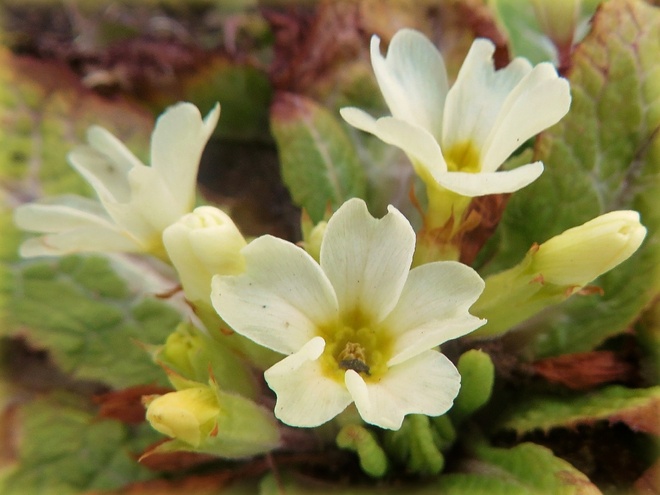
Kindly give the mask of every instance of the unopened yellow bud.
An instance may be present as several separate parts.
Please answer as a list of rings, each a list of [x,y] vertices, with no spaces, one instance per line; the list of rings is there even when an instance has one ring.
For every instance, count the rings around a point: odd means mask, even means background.
[[[145,397],[144,402],[147,407],[146,417],[153,428],[175,440],[159,445],[152,453],[160,452],[191,451],[210,454],[229,459],[244,458],[269,452],[281,445],[279,426],[271,411],[251,400],[240,395],[219,389],[213,377],[208,385],[181,380],[180,384],[189,387],[157,397]]]
[[[153,428],[162,433],[173,438],[177,438],[195,447],[199,446],[204,438],[210,434],[216,423],[216,418],[221,412],[216,395],[210,387],[195,387],[166,394],[151,400],[148,404],[146,417]]]
[[[583,286],[626,260],[638,249],[646,235],[646,228],[639,222],[639,214],[634,211],[615,211],[600,216],[580,226],[569,229],[542,244],[532,256],[532,271],[539,273],[545,283],[567,286]]]
[[[169,257],[179,275],[187,299],[192,302],[201,302],[210,304],[211,278],[215,274],[230,275],[241,273],[244,269],[244,260],[240,251],[247,243],[229,216],[219,209],[209,206],[203,206],[195,209],[192,213],[185,215],[177,222],[167,227],[163,233],[163,241]]]

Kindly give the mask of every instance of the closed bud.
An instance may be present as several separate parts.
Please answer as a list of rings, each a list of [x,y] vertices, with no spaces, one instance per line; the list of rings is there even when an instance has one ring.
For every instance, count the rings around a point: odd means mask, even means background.
[[[243,458],[266,453],[280,446],[281,442],[278,425],[271,412],[253,401],[238,395],[220,390],[213,379],[207,384],[188,382],[189,387],[160,396],[150,396],[143,399],[147,407],[146,418],[154,429],[174,439],[158,447],[150,453],[181,451],[191,451],[210,454],[229,459]]]
[[[154,398],[149,402],[146,417],[154,429],[172,438],[177,438],[194,447],[198,447],[204,438],[211,433],[216,423],[215,419],[221,412],[216,395],[209,387],[196,387],[170,393]]]
[[[219,209],[209,206],[197,207],[192,213],[185,215],[177,222],[167,227],[163,233],[163,240],[168,256],[178,273],[187,299],[192,302],[201,302],[210,305],[211,278],[215,274],[230,275],[241,273],[244,269],[244,262],[241,250],[247,243],[229,216]]]
[[[581,0],[532,0],[535,15],[542,31],[558,46],[569,46],[573,43],[574,35],[579,19],[581,4]]]
[[[639,214],[634,211],[615,211],[600,216],[581,225],[567,230],[540,245],[533,246],[519,264],[507,270],[487,277],[485,289],[482,295],[472,308],[472,313],[489,321],[486,325],[471,334],[468,338],[478,338],[502,334],[546,308],[562,302],[574,294],[581,292],[584,286],[629,258],[640,246],[646,235],[646,228],[639,222]]]
[[[532,256],[531,270],[540,274],[545,283],[568,286],[583,286],[626,260],[638,249],[646,235],[646,228],[639,222],[639,214],[634,211],[613,211],[591,220],[580,226],[569,229],[542,244]]]

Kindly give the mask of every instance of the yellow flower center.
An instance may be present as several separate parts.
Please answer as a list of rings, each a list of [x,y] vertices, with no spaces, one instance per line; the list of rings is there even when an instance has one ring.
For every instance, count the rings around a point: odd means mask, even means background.
[[[478,173],[481,169],[479,152],[470,141],[465,141],[467,142],[459,143],[444,151],[444,157],[449,171],[457,172],[456,171],[472,173]]]
[[[345,371],[351,369],[360,374],[364,379],[377,381],[387,370],[387,362],[391,356],[392,339],[387,332],[380,329],[375,329],[368,326],[348,325],[340,323],[333,327],[325,329],[321,332],[321,336],[326,340],[326,346],[324,352],[320,359],[326,374],[336,380],[343,382]]]

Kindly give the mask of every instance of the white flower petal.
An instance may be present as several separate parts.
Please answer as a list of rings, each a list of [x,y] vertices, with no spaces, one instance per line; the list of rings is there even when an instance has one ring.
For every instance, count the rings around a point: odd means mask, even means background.
[[[396,304],[408,274],[415,246],[415,234],[408,220],[397,210],[390,206],[386,215],[381,219],[376,219],[371,216],[364,201],[354,198],[344,203],[329,220],[320,253],[321,266],[334,287],[342,316],[359,316],[370,322],[376,323],[386,316]]]
[[[97,126],[91,126],[87,132],[87,140],[90,146],[98,152],[106,157],[108,161],[112,162],[119,172],[124,175],[132,168],[137,166],[144,165],[119,139],[103,127]]]
[[[129,181],[130,174],[153,174],[150,168],[138,163],[130,171],[125,171],[125,163],[120,163],[113,161],[90,146],[79,146],[72,151],[68,157],[71,164],[90,184],[95,190],[103,206],[115,223],[138,238],[146,245],[152,243],[154,236],[160,233],[154,229],[153,224],[145,220],[142,212],[153,214],[161,211],[161,204],[168,205],[167,201],[157,197],[151,196],[145,208],[136,208],[132,201],[141,200],[145,203],[146,199],[138,197]],[[109,137],[115,139],[108,132],[98,127],[93,135]]]
[[[105,211],[98,202],[81,196],[66,195],[53,198],[46,198],[36,202],[24,204],[17,207],[14,212],[14,220],[17,226],[24,230],[35,232],[54,233],[73,228],[92,225],[105,226],[111,226],[112,222]]]
[[[270,387],[277,395],[277,401],[274,412],[276,417],[288,425],[301,427],[313,427],[318,426],[330,420],[340,413],[353,401],[343,384],[325,376],[318,360],[324,349],[325,343],[322,337],[315,337],[306,344],[297,352],[287,357],[264,372],[265,379]]]
[[[371,424],[388,429],[399,430],[406,414],[422,414],[430,416],[437,416],[443,414],[451,407],[460,387],[460,375],[452,363],[441,353],[434,351],[427,351],[415,357],[390,368],[378,383],[366,382],[359,374],[352,370],[348,370],[345,375],[345,383],[363,420]]]
[[[470,142],[477,150],[481,151],[495,123],[501,108],[509,94],[522,78],[532,70],[530,63],[521,58],[516,58],[506,68],[495,71],[492,58],[495,48],[491,41],[484,39],[476,39],[473,44],[460,70],[456,81],[447,94],[441,143],[444,150]]]
[[[464,196],[473,197],[491,194],[508,193],[514,192],[526,186],[538,178],[543,173],[543,166],[542,162],[535,162],[530,164],[524,165],[513,170],[483,173],[449,172],[439,176],[437,180],[439,184],[448,189]]]
[[[396,365],[414,356],[450,340],[467,334],[487,322],[469,314],[468,310],[476,301],[484,289],[484,281],[472,268],[457,262],[449,261],[425,264],[411,270],[397,305],[384,321],[382,325],[396,336],[391,358],[387,366]]]
[[[151,167],[162,177],[170,191],[172,196],[177,202],[176,208],[189,211],[194,203],[196,180],[200,158],[208,140],[217,124],[220,112],[220,108],[217,103],[204,120],[196,106],[189,103],[179,103],[169,108],[158,118],[152,135],[151,152]]]
[[[111,215],[116,218],[118,222],[143,237],[159,236],[163,230],[180,219],[184,215],[190,212],[191,204],[183,204],[179,195],[168,187],[166,180],[151,167],[141,167],[132,169],[129,173],[128,178],[131,190],[131,200],[130,204],[119,206],[112,205],[107,207]]]
[[[571,101],[570,88],[567,80],[559,77],[554,67],[548,63],[543,63],[536,66],[530,73],[526,75],[507,97],[493,126],[492,131],[484,145],[482,171],[487,172],[495,171],[516,149],[528,139],[558,122],[569,110]]]
[[[420,127],[392,117],[384,117],[376,121],[374,134],[383,141],[398,147],[406,153],[413,163],[418,174],[435,179],[440,174],[447,171],[447,166],[441,150],[437,142],[429,132]]]
[[[316,262],[304,250],[286,241],[270,236],[263,236],[253,241],[242,250],[246,264],[246,273],[236,276],[217,276],[213,278],[211,299],[217,312],[234,330],[259,344],[281,353],[290,354],[296,352],[318,333],[319,326],[326,327],[336,323],[338,310],[336,296],[330,283]]]
[[[352,126],[375,135],[375,126],[376,120],[366,112],[356,107],[345,107],[340,109],[340,114],[344,120]]]
[[[116,162],[90,146],[78,146],[68,154],[68,158],[70,163],[89,183],[93,187],[103,204],[128,202],[132,198],[127,178],[126,162]],[[97,128],[98,134],[109,133],[101,128]],[[144,165],[138,164],[137,166],[145,167]]]
[[[442,123],[442,112],[448,88],[447,74],[442,57],[434,45],[422,33],[409,29],[402,29],[395,34],[391,41],[385,59],[381,55],[379,46],[380,40],[377,36],[373,36],[371,42],[371,60],[380,89],[393,116],[424,128],[438,139],[441,135]]]
[[[403,120],[391,117],[384,117],[376,120],[365,112],[354,107],[347,107],[340,110],[342,117],[351,125],[359,129],[374,135],[384,142],[398,147],[405,152],[413,163],[419,174],[435,178],[437,174],[447,171],[447,166],[437,141],[427,130]]]
[[[144,250],[141,244],[125,235],[124,232],[109,228],[89,226],[77,228],[59,233],[46,235],[27,240],[20,247],[19,252],[22,257],[53,256],[84,252],[140,252]]]
[[[72,196],[65,196],[23,205],[15,209],[14,218],[17,225],[24,230],[52,234],[29,239],[20,246],[20,256],[29,257],[51,255],[60,255],[78,252],[94,251],[105,252],[122,251],[133,252],[140,251],[142,247],[138,240],[122,231],[108,216],[99,203],[82,197]]]

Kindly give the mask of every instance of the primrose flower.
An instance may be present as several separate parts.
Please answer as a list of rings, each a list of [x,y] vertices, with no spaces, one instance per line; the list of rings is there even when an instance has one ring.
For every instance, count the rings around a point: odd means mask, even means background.
[[[419,32],[403,28],[392,38],[386,58],[381,55],[379,37],[373,36],[371,42],[371,60],[379,86],[392,115],[376,120],[363,111],[352,107],[343,108],[340,113],[348,123],[402,149],[412,161],[416,172],[427,185],[441,186],[460,195],[471,197],[497,193],[511,193],[533,182],[544,170],[541,162],[530,163],[510,171],[496,172],[508,156],[529,138],[555,123],[567,113],[571,99],[568,81],[558,76],[554,67],[547,62],[533,66],[524,58],[516,58],[505,68],[495,71],[492,59],[495,47],[488,39],[475,39],[454,83],[450,90],[442,56],[431,42]]]
[[[220,109],[217,104],[203,121],[198,109],[190,103],[180,103],[166,110],[157,121],[151,139],[151,166],[144,165],[113,135],[104,128],[93,126],[87,132],[88,145],[76,147],[69,155],[69,162],[94,188],[100,201],[71,195],[19,206],[15,212],[15,222],[21,229],[46,234],[23,242],[20,251],[22,256],[60,255],[77,252],[93,251],[102,252],[148,252],[160,256],[164,255],[161,237],[163,230],[193,208],[195,200],[197,173],[202,152],[218,121]]]
[[[238,276],[215,276],[212,285],[212,301],[220,316],[237,332],[264,346],[288,356],[265,371],[265,379],[278,396],[274,415],[291,426],[313,427],[327,422],[354,402],[360,415],[367,422],[387,429],[399,429],[405,415],[413,413],[436,416],[449,410],[460,387],[460,376],[453,364],[434,347],[474,330],[486,322],[469,314],[468,309],[483,291],[484,283],[474,270],[457,262],[433,262],[410,270],[415,244],[415,234],[408,220],[391,205],[383,219],[372,218],[363,200],[353,199],[342,205],[329,221],[321,244],[320,264],[297,245],[269,236],[259,237],[243,249],[247,270]]]

